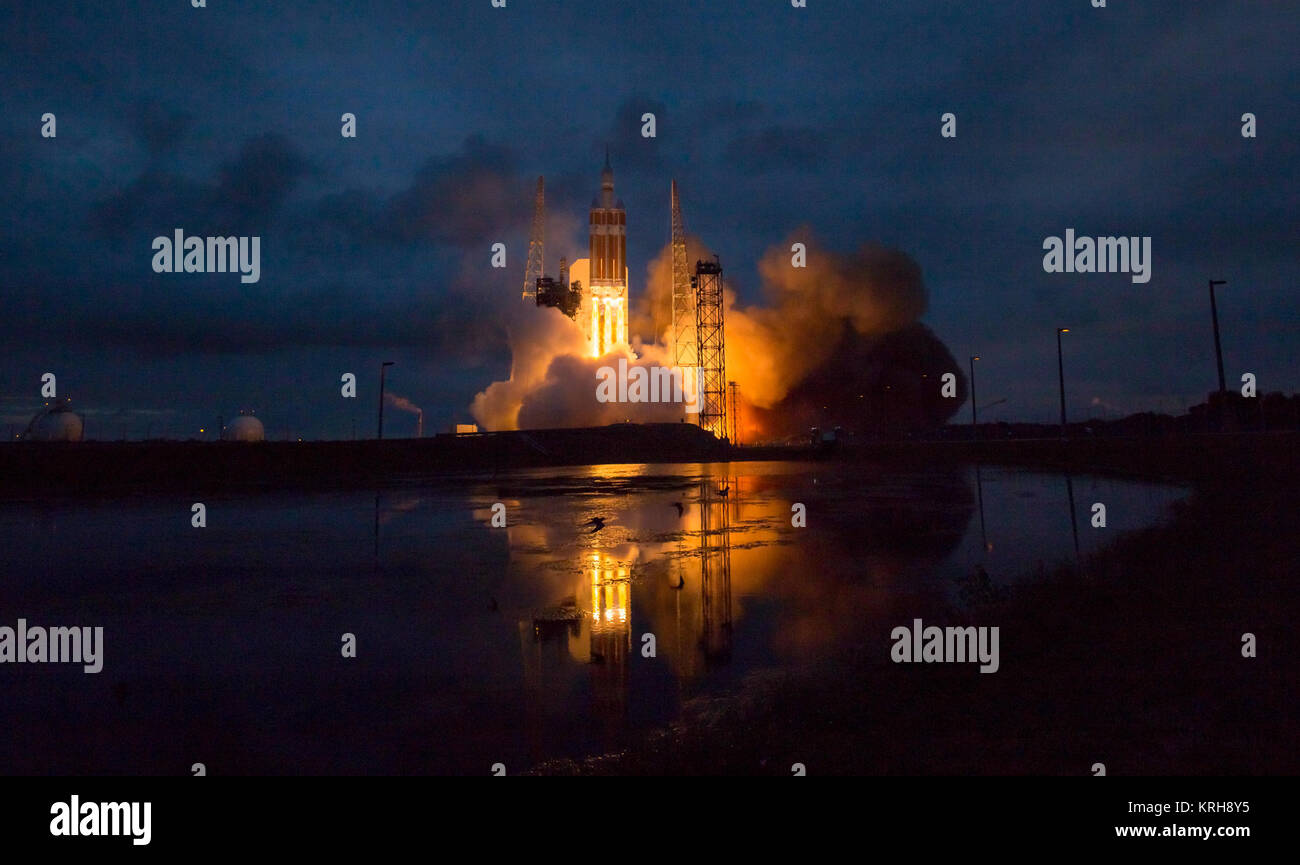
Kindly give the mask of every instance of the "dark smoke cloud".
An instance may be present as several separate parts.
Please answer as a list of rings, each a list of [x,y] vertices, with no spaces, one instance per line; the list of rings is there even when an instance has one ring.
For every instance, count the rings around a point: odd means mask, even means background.
[[[967,399],[967,380],[960,366],[945,345],[924,324],[917,323],[880,336],[866,336],[844,323],[834,351],[828,359],[790,389],[785,398],[769,409],[754,409],[756,425],[769,436],[777,438],[805,433],[813,426],[827,429],[837,425],[854,433],[918,431],[937,428],[954,415]],[[952,372],[956,377],[955,398],[942,395],[942,375]]]
[[[808,229],[792,234],[783,245],[769,249],[760,262],[759,269],[768,303],[744,308],[734,307],[726,312],[728,378],[735,378],[750,404],[768,408],[783,399],[791,388],[825,363],[837,348],[845,329],[871,338],[896,331],[917,321],[927,308],[927,294],[918,263],[898,250],[867,244],[847,256],[817,245]],[[806,246],[806,267],[794,266],[791,249],[796,242]]]

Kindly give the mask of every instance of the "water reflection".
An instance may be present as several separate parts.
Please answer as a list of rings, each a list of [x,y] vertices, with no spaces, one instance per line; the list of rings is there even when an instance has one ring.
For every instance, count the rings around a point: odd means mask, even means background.
[[[700,643],[706,665],[723,664],[731,658],[732,624],[731,591],[731,509],[740,507],[741,491],[728,473],[725,484],[715,495],[712,480],[706,480],[700,484],[699,510],[700,516],[700,587],[702,632]]]
[[[601,549],[586,549],[577,555],[575,591],[537,609],[520,622],[521,644],[532,721],[544,725],[547,715],[559,714],[573,689],[563,670],[579,663],[588,666],[592,713],[606,725],[607,741],[615,740],[628,711],[629,672],[633,655],[661,660],[683,682],[727,664],[732,653],[731,522],[742,506],[743,487],[733,475],[718,480],[708,475],[694,485],[694,501],[684,495],[652,515],[625,510],[619,523],[587,532],[585,523],[571,533],[571,545],[601,544],[590,537],[612,528]],[[665,517],[678,523],[669,540],[628,546],[617,527],[646,521],[655,526]],[[653,643],[632,629],[634,581],[639,574],[645,609],[635,611],[639,620],[647,623]],[[519,555],[535,568],[537,552],[521,544]],[[519,532],[519,536],[537,540],[531,532]]]
[[[987,533],[984,502],[982,476],[982,466],[977,462],[974,467],[975,473],[979,516],[981,537],[981,548],[984,553],[992,552],[992,546],[989,542]]]
[[[1069,515],[1073,544],[1075,563],[1078,567],[1080,550],[1079,546],[1078,525],[1073,484],[1073,480],[1071,474],[1067,471],[1065,475],[1066,488],[1069,507]]]
[[[949,602],[957,578],[983,565],[995,587],[1032,573],[1036,562],[1085,554],[1124,530],[1150,524],[1182,490],[1081,476],[1066,479],[1073,535],[1062,526],[1061,477],[979,466],[909,470],[867,465],[747,463],[617,466],[521,472],[393,490],[313,494],[280,492],[214,497],[207,504],[222,517],[202,533],[190,530],[169,497],[33,507],[0,503],[0,536],[15,537],[8,588],[12,608],[55,621],[69,609],[84,610],[114,635],[112,664],[95,682],[58,685],[37,677],[18,680],[0,718],[16,735],[0,747],[0,769],[43,772],[54,754],[98,754],[84,731],[108,731],[131,757],[59,758],[66,773],[173,771],[198,746],[172,733],[202,724],[222,736],[202,743],[224,765],[265,772],[273,753],[298,772],[483,771],[495,761],[518,765],[615,749],[636,731],[674,721],[685,699],[730,690],[750,672],[820,661],[847,647],[861,646],[920,609]],[[1106,501],[1110,529],[1079,531],[1073,519],[1075,486],[1085,501]],[[321,663],[344,631],[357,633],[362,650],[346,675]],[[84,700],[85,688],[130,686],[130,717],[112,700]],[[794,503],[806,505],[807,528],[791,526]],[[491,524],[497,502],[506,507],[506,526]],[[47,730],[25,719],[65,718]],[[654,636],[654,657],[644,653],[646,634]],[[228,651],[232,633],[240,638],[240,652]]]

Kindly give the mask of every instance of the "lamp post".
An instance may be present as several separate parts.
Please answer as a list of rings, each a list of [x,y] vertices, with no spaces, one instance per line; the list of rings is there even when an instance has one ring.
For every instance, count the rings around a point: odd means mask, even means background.
[[[1058,376],[1060,396],[1060,414],[1061,434],[1063,438],[1066,436],[1066,426],[1067,422],[1063,374],[1063,360],[1061,334],[1069,332],[1069,328],[1057,328],[1058,356]]]
[[[981,358],[978,356],[970,356],[969,360],[970,372],[970,394],[972,413],[972,439],[977,438],[977,417],[976,396],[974,366],[973,363]]]
[[[1221,348],[1219,325],[1217,315],[1217,307],[1215,293],[1215,286],[1227,284],[1224,280],[1211,280],[1209,282],[1209,289],[1213,326],[1219,388],[1221,394],[1226,391],[1226,387]]]
[[[378,420],[378,439],[382,440],[383,436],[384,394],[385,390],[385,380],[387,367],[394,365],[394,362],[387,361],[381,363],[381,379],[379,395]]]

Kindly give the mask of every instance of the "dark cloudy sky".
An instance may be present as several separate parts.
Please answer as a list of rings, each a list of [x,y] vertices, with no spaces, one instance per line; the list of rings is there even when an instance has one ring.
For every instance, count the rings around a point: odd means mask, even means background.
[[[763,251],[806,225],[826,247],[848,250],[867,240],[898,246],[920,262],[931,296],[926,321],[958,358],[981,353],[980,402],[1006,397],[989,418],[1051,420],[1056,415],[1055,326],[1068,326],[1066,366],[1071,414],[1185,406],[1215,385],[1206,279],[1227,278],[1220,305],[1229,383],[1253,371],[1267,391],[1300,385],[1300,317],[1297,313],[1297,181],[1300,17],[1293,2],[1149,0],[1093,9],[1087,0],[862,2],[815,0],[796,10],[785,0],[511,0],[503,11],[486,0],[250,1],[48,2],[13,0],[0,9],[0,341],[0,409],[5,427],[23,424],[37,405],[40,374],[51,370],[87,417],[89,437],[191,432],[243,407],[256,409],[272,435],[344,436],[373,430],[378,362],[393,359],[392,389],[425,407],[428,427],[466,419],[471,397],[510,368],[499,304],[518,301],[534,177],[546,174],[554,237],[577,236],[608,143],[628,217],[632,293],[644,289],[646,263],[668,239],[668,180],[680,180],[688,228],[713,246],[745,302],[761,300],[755,264]],[[245,286],[234,275],[153,274],[150,240],[179,226],[194,234],[261,235],[262,281]],[[1071,227],[1087,235],[1151,235],[1154,278],[1137,286],[1125,275],[1044,274],[1042,239]],[[342,401],[337,379],[349,370],[362,377],[361,400]],[[510,269],[491,270],[489,247],[507,242]],[[958,115],[958,139],[940,138],[940,113]],[[658,115],[658,139],[640,138],[642,112]],[[341,113],[358,115],[358,138],[340,138]],[[1258,138],[1241,138],[1241,114],[1258,116]],[[39,136],[44,112],[57,115],[58,138]],[[395,414],[390,431],[414,425]],[[564,248],[548,247],[548,270]]]

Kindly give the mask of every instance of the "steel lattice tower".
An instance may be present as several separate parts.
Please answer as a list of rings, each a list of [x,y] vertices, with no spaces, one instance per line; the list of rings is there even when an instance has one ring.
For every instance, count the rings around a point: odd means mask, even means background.
[[[695,298],[688,269],[686,243],[677,185],[674,179],[671,186],[671,240],[672,262],[672,313],[670,337],[673,347],[674,364],[681,370],[694,367],[698,364],[698,349],[696,337],[696,321]]]
[[[695,309],[700,401],[699,425],[721,439],[728,438],[727,426],[725,360],[725,343],[722,268],[716,257],[713,262],[697,261],[695,275],[690,282],[695,291]]]
[[[545,210],[544,201],[544,178],[539,176],[536,189],[535,204],[530,237],[528,254],[522,292],[523,301],[536,300],[536,281],[544,275],[544,263],[543,259]]]

